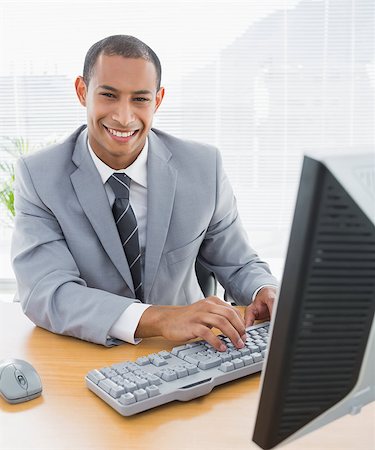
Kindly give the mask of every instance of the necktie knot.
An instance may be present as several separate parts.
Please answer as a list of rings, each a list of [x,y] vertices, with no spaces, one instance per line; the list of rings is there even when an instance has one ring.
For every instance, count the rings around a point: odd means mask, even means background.
[[[108,180],[108,182],[112,189],[114,193],[116,198],[129,199],[130,184],[131,180],[125,173],[115,173],[111,175],[111,176]]]

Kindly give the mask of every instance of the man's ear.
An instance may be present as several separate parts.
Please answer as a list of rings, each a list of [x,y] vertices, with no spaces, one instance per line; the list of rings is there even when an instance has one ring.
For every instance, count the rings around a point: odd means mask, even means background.
[[[75,88],[77,96],[82,106],[86,107],[86,106],[87,86],[82,76],[78,76],[75,81]]]
[[[164,87],[160,87],[160,88],[156,95],[156,99],[155,110],[154,112],[156,112],[160,105],[163,99],[165,93],[165,89]]]

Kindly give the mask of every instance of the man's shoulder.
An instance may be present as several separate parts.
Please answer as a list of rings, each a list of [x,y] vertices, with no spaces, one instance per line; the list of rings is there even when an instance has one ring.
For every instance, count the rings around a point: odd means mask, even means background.
[[[76,143],[78,137],[86,126],[83,125],[59,142],[55,143],[22,157],[23,160],[29,168],[46,168],[53,164],[56,169],[60,165],[71,164],[72,156]]]

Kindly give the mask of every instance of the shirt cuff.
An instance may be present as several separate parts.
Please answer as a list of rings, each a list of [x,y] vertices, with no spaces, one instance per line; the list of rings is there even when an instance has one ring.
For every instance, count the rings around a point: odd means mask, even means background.
[[[277,286],[275,285],[263,285],[260,287],[254,292],[252,297],[252,301],[254,301],[256,296],[260,290],[266,287],[271,287],[277,289]]]
[[[147,308],[151,306],[150,304],[133,303],[124,311],[118,319],[112,326],[109,332],[110,336],[132,344],[137,344],[143,340],[134,336],[135,332],[142,315]]]

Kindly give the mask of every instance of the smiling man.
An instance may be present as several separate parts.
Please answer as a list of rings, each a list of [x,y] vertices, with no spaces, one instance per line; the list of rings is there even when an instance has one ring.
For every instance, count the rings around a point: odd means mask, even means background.
[[[153,116],[163,101],[164,89],[161,85],[161,67],[158,57],[146,44],[131,36],[117,35],[103,39],[90,48],[85,59],[83,75],[78,77],[75,84],[78,99],[87,110],[87,123],[74,132],[66,141],[19,160],[16,173],[16,220],[12,246],[12,258],[17,280],[19,297],[25,313],[36,324],[56,333],[65,334],[109,346],[124,342],[137,343],[139,338],[160,335],[172,340],[186,340],[198,337],[204,338],[222,352],[226,348],[211,330],[214,326],[227,335],[236,347],[243,348],[245,328],[257,318],[266,318],[272,311],[276,283],[267,266],[250,246],[240,221],[232,188],[223,170],[219,152],[214,147],[180,139],[152,128]],[[237,304],[247,306],[244,317],[234,308],[217,297],[204,298],[195,273],[196,260],[212,272]]]
[[[164,88],[160,88],[155,66],[152,62],[141,58],[125,58],[119,55],[107,55],[102,53],[97,58],[94,70],[84,70],[84,76],[76,79],[76,91],[81,104],[87,108],[88,131],[89,142],[96,155],[109,166],[114,169],[122,169],[131,165],[142,150],[151,127],[154,114],[161,103],[164,95]]]

